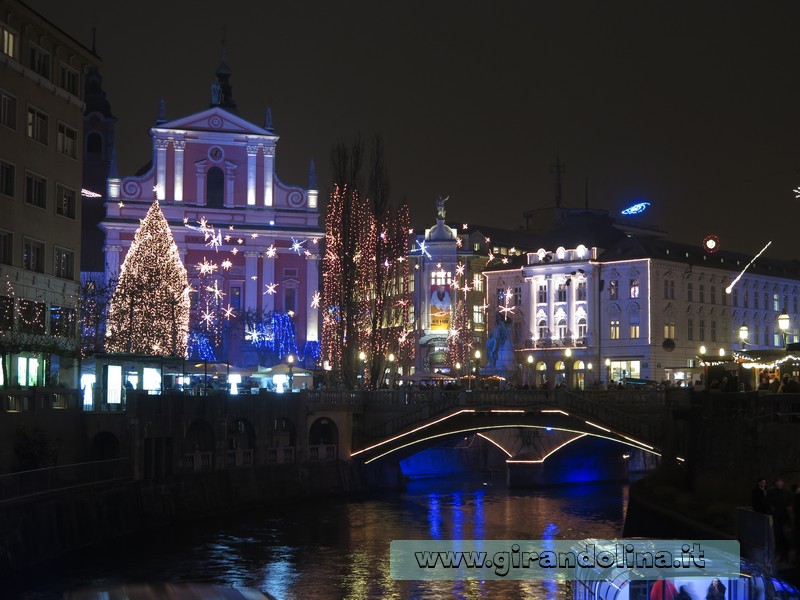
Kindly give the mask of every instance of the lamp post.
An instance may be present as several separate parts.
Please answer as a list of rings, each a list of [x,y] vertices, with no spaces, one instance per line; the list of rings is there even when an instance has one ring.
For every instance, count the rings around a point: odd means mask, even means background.
[[[572,354],[571,348],[566,348],[565,353],[565,381],[564,383],[566,388],[572,387],[570,384],[570,361]]]
[[[361,384],[362,388],[366,388],[366,353],[363,351],[359,351],[359,358],[362,363],[362,380]]]
[[[388,358],[389,362],[390,375],[388,384],[391,389],[394,385],[394,381],[395,369],[394,365],[396,358],[395,353],[390,353]]]
[[[745,346],[746,346],[749,335],[749,330],[747,325],[742,325],[739,329],[739,338],[742,344],[742,350],[745,350]]]
[[[606,385],[608,386],[611,382],[611,362],[610,358],[605,359],[606,377]]]
[[[591,382],[591,377],[592,373],[593,365],[590,361],[587,365],[588,374],[590,381]],[[583,389],[586,389],[586,383],[584,380],[584,384]],[[594,383],[589,383],[593,388],[595,385]]]
[[[777,317],[778,325],[783,337],[783,345],[785,350],[787,345],[788,331],[790,324],[790,318],[784,306],[783,312]]]
[[[699,351],[703,368],[703,385],[705,389],[708,389],[708,367],[706,361],[706,348],[704,345],[700,345]]]
[[[481,352],[480,350],[476,350],[474,354],[475,362],[476,362],[475,371],[476,388],[477,390],[477,385],[479,374],[481,356]]]
[[[526,385],[528,385],[531,372],[533,368],[533,362],[534,360],[532,355],[528,355],[527,358],[527,365],[528,365],[526,373],[526,382],[525,380]]]
[[[287,357],[287,362],[289,370],[288,378],[289,386],[290,393],[293,389],[293,370],[294,356],[290,353]]]

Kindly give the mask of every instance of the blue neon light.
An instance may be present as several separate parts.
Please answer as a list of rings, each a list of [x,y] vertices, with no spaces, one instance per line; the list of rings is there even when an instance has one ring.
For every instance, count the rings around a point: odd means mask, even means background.
[[[621,215],[632,215],[639,214],[643,212],[650,206],[650,202],[640,202],[629,207],[621,211]]]

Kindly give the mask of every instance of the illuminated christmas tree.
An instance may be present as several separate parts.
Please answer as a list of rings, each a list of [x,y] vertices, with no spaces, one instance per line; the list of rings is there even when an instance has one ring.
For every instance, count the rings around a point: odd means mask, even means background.
[[[156,200],[152,205],[136,232],[132,243],[121,268],[118,283],[111,300],[108,319],[106,350],[112,353],[129,353],[186,357],[190,302],[187,272],[182,262],[170,228]]]

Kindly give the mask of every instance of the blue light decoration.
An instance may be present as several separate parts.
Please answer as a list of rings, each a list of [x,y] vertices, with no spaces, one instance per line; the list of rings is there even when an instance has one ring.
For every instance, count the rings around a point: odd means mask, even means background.
[[[212,346],[209,341],[207,336],[204,332],[198,331],[192,331],[189,336],[188,357],[194,360],[201,360],[209,362],[218,362]]]
[[[643,212],[650,206],[650,202],[639,202],[621,211],[621,215],[629,216],[639,214]]]
[[[270,360],[276,362],[280,361],[288,354],[298,355],[296,343],[294,325],[288,313],[272,312],[263,319],[253,324],[247,333],[246,338],[256,349],[269,353],[274,353]]]
[[[319,341],[306,341],[303,351],[303,355],[299,358],[304,361],[309,361],[305,364],[313,363],[311,364],[317,364],[321,356],[321,345]]]

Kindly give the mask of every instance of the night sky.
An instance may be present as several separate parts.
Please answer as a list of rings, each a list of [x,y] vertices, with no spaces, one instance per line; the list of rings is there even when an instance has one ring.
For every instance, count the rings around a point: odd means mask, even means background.
[[[321,194],[329,190],[328,167],[332,144],[383,135],[394,201],[407,197],[416,227],[435,223],[435,197],[449,194],[447,220],[511,228],[522,225],[521,212],[553,203],[554,187],[550,168],[558,155],[565,164],[564,201],[574,207],[584,207],[587,177],[590,207],[616,212],[639,200],[652,203],[644,218],[665,227],[676,241],[700,244],[706,233],[717,233],[724,248],[755,254],[771,239],[770,258],[799,258],[800,203],[792,190],[800,185],[800,2],[788,2],[518,1],[487,2],[338,0],[110,2],[102,1],[27,0],[30,5],[88,47],[93,24],[97,26],[97,51],[103,60],[104,85],[116,117],[120,175],[131,175],[151,158],[148,133],[163,95],[169,120],[207,108],[225,27],[233,96],[243,117],[260,125],[268,105],[278,134],[277,171],[285,183],[306,185],[309,158],[316,158]]]

